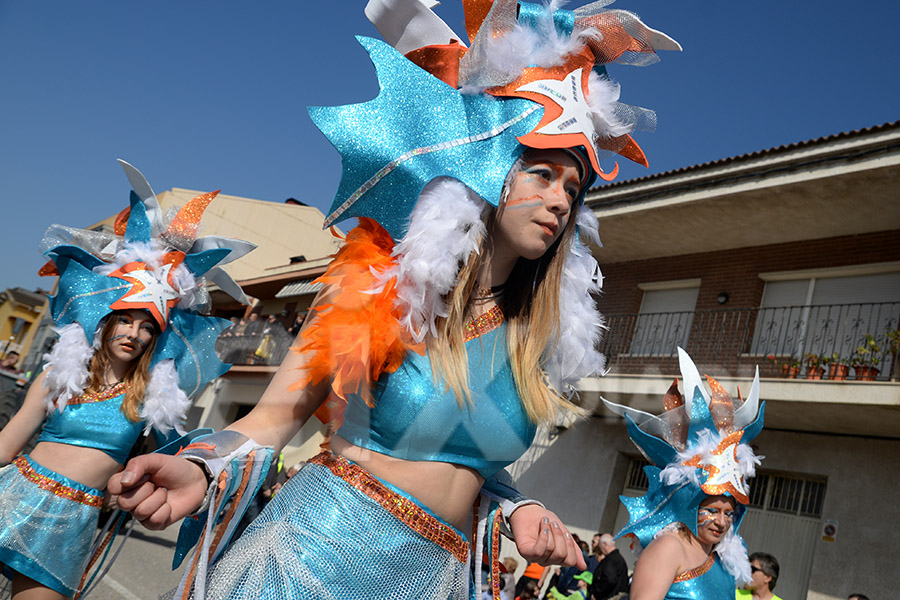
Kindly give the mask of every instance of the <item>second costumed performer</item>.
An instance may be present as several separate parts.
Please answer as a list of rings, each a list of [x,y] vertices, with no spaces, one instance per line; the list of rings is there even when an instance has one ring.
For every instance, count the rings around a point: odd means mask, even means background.
[[[607,62],[646,64],[656,60],[655,49],[680,49],[676,43],[627,12],[602,9],[599,2],[575,12],[505,0],[464,3],[470,48],[422,2],[370,2],[366,12],[390,43],[359,37],[376,67],[382,91],[364,104],[310,109],[311,117],[343,156],[343,177],[326,224],[356,216],[360,221],[320,281],[326,285],[295,345],[252,412],[225,430],[188,447],[178,458],[139,458],[109,484],[123,495],[119,502],[150,527],[163,527],[197,510],[207,495],[200,519],[186,521],[181,546],[200,538],[177,597],[254,598],[481,598],[481,558],[487,554],[492,592],[497,596],[499,531],[503,529],[526,559],[585,567],[582,554],[555,514],[514,491],[503,469],[529,449],[538,425],[552,422],[558,411],[580,411],[570,400],[575,382],[603,370],[603,359],[595,350],[603,323],[590,294],[599,290],[599,271],[586,242],[596,239],[597,221],[581,202],[596,176],[610,181],[617,172],[603,173],[597,158],[615,153],[645,164],[644,156],[628,132],[653,123],[653,112],[618,103],[619,88],[604,75]],[[331,452],[315,457],[287,484],[206,577],[203,569],[223,552],[235,519],[274,449],[277,453],[314,413],[335,428]]]
[[[630,592],[631,600],[732,600],[735,596],[735,586],[750,581],[751,569],[745,546],[737,531],[746,513],[749,491],[747,480],[754,476],[761,459],[749,445],[763,429],[765,403],[760,404],[758,369],[747,398],[732,398],[716,380],[708,376],[709,391],[703,384],[698,370],[687,354],[678,348],[684,395],[679,392],[676,380],[664,397],[665,412],[658,416],[608,402],[607,407],[625,417],[630,438],[653,465],[643,468],[649,482],[647,494],[636,498],[620,497],[629,511],[629,522],[617,536],[631,536],[643,549],[635,566]]]
[[[214,354],[214,343],[229,321],[205,315],[210,304],[205,282],[210,279],[240,302],[248,301],[239,287],[221,267],[255,248],[248,242],[216,236],[197,236],[202,214],[218,192],[199,195],[178,210],[164,216],[155,196],[140,171],[120,160],[133,189],[130,207],[120,213],[111,232],[52,225],[40,244],[49,261],[39,273],[59,277],[56,295],[50,299],[50,309],[59,337],[15,416],[0,432],[0,461],[13,463],[0,469],[0,562],[11,579],[13,598],[34,600],[85,595],[106,571],[100,568],[112,545],[111,538],[122,524],[121,514],[107,522],[108,533],[93,540],[108,479],[126,463],[130,453],[145,448],[140,438],[151,435],[162,453],[187,441],[180,438],[192,397],[229,368]],[[20,454],[36,430],[43,427],[31,454]]]

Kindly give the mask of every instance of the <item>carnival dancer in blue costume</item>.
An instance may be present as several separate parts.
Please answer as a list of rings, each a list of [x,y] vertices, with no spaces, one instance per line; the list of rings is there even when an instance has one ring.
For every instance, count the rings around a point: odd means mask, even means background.
[[[749,445],[762,429],[765,403],[759,404],[759,379],[758,370],[747,399],[733,399],[717,381],[707,376],[710,391],[703,386],[698,370],[686,353],[678,348],[685,395],[679,392],[677,379],[664,397],[665,412],[658,416],[608,402],[607,407],[625,417],[630,438],[652,464],[644,468],[649,484],[647,494],[637,498],[620,497],[629,512],[629,524],[617,535],[630,537],[643,549],[635,567],[630,593],[631,600],[732,600],[737,584],[749,581],[751,573],[745,545],[737,532],[749,503],[747,478],[753,477],[760,460]]]
[[[107,481],[124,464],[140,436],[153,433],[159,446],[178,433],[190,404],[189,397],[229,367],[214,356],[214,340],[229,322],[197,313],[208,301],[202,276],[206,274],[241,301],[247,299],[219,266],[253,249],[253,244],[216,237],[196,238],[198,220],[216,193],[201,195],[189,202],[165,225],[155,197],[141,174],[133,166],[120,161],[134,188],[130,208],[120,214],[113,234],[55,226],[49,227],[41,246],[50,260],[41,270],[41,275],[59,275],[58,292],[49,305],[60,338],[45,359],[45,369],[32,383],[21,408],[0,434],[0,515],[0,560],[12,582],[13,598],[69,598],[81,589]],[[31,454],[19,454],[43,422],[43,429]]]
[[[163,527],[196,510],[207,493],[204,519],[185,521],[183,539],[200,538],[177,597],[254,598],[481,598],[480,561],[487,554],[495,592],[499,579],[497,532],[503,528],[526,559],[586,567],[580,551],[555,514],[516,493],[502,471],[529,448],[539,424],[552,422],[558,411],[580,411],[570,396],[578,379],[602,371],[604,361],[595,349],[603,325],[591,295],[599,289],[599,271],[587,243],[596,240],[597,222],[581,200],[595,178],[612,179],[598,164],[603,152],[645,161],[629,132],[653,121],[652,112],[618,103],[619,88],[605,76],[604,65],[615,61],[645,64],[657,58],[653,49],[678,49],[676,43],[625,11],[604,10],[599,2],[575,12],[505,0],[464,2],[470,47],[419,0],[374,0],[365,11],[391,44],[359,37],[375,64],[382,90],[376,99],[359,105],[310,109],[313,120],[343,155],[343,178],[325,225],[354,216],[361,221],[320,281],[326,285],[295,345],[252,413],[225,430],[186,448],[181,458],[140,457],[109,485],[122,492],[119,502],[150,527]],[[204,566],[219,557],[244,499],[227,501],[232,491],[246,491],[274,447],[276,453],[314,413],[337,428],[328,453],[317,456],[286,485],[206,578]]]

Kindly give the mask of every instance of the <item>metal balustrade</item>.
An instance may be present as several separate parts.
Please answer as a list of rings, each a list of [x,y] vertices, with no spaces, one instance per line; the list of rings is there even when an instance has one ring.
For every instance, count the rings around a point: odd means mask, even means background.
[[[702,371],[740,377],[752,376],[755,367],[759,365],[761,376],[836,379],[840,371],[832,372],[831,364],[843,364],[848,367],[850,380],[863,369],[854,369],[857,348],[865,343],[870,334],[878,350],[870,354],[871,367],[878,370],[875,381],[900,380],[900,369],[897,365],[896,336],[892,345],[890,333],[900,329],[900,302],[882,303],[815,305],[680,312],[606,315],[608,329],[599,347],[607,357],[611,372],[621,374],[678,374],[677,346],[683,347]],[[809,354],[828,358],[821,370],[810,371],[804,358]]]

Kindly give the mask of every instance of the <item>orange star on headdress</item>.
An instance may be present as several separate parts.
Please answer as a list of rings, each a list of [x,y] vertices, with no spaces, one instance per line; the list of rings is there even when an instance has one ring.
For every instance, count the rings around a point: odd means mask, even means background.
[[[165,330],[168,320],[168,311],[176,306],[180,298],[180,294],[174,280],[174,271],[186,256],[183,252],[173,251],[163,255],[163,263],[158,269],[153,269],[145,263],[140,261],[130,262],[109,275],[132,283],[130,290],[121,298],[109,306],[111,310],[143,309],[148,311],[158,323],[161,330]]]
[[[710,458],[705,461],[701,455],[697,455],[681,464],[685,466],[692,466],[700,468],[708,473],[706,481],[700,486],[703,491],[710,495],[720,495],[729,494],[742,504],[748,504],[749,500],[743,479],[743,475],[737,457],[737,447],[743,435],[743,430],[737,430],[723,438],[715,450],[711,452]]]
[[[488,89],[488,93],[497,96],[522,97],[541,104],[544,108],[542,119],[534,130],[517,138],[523,145],[534,148],[568,148],[583,146],[586,150],[593,168],[602,180],[611,181],[618,174],[618,162],[610,173],[604,173],[599,165],[596,148],[611,150],[646,166],[647,162],[643,152],[628,134],[609,139],[597,135],[588,98],[589,92],[589,76],[595,62],[593,53],[585,47],[581,52],[571,55],[565,63],[551,67],[532,67],[525,70],[522,76],[508,84]]]

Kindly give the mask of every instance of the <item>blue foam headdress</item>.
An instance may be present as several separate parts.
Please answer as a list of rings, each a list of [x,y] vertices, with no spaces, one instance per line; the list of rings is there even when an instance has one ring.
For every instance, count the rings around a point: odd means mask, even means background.
[[[179,424],[189,406],[189,398],[230,367],[217,357],[213,347],[219,334],[229,325],[229,321],[199,314],[208,307],[205,279],[211,280],[240,302],[247,303],[246,295],[220,266],[243,256],[256,246],[248,242],[215,236],[197,237],[200,217],[218,192],[198,195],[167,220],[163,218],[155,195],[138,169],[123,161],[119,161],[134,188],[129,207],[118,216],[113,233],[84,230],[55,225],[48,228],[40,247],[49,260],[39,274],[59,276],[58,293],[51,298],[50,310],[61,338],[47,358],[48,372],[46,379],[48,407],[62,409],[69,398],[81,393],[88,382],[88,364],[99,342],[96,337],[105,318],[114,310],[144,309],[152,316],[161,331],[155,344],[141,416],[163,433]]]
[[[745,548],[737,535],[749,501],[747,479],[753,476],[760,461],[749,444],[762,431],[765,403],[759,404],[759,378],[758,369],[746,400],[732,398],[714,378],[707,377],[711,391],[706,391],[696,367],[685,351],[678,348],[685,394],[681,396],[676,380],[664,397],[665,412],[658,416],[603,400],[609,409],[624,417],[631,440],[653,465],[643,468],[648,480],[648,491],[644,496],[633,498],[620,496],[629,513],[629,522],[617,536],[633,535],[645,548],[663,528],[681,524],[697,535],[699,505],[706,497],[724,495],[735,499],[735,510],[729,534],[716,549],[728,569],[737,577],[750,577]]]
[[[375,65],[381,89],[376,99],[356,105],[309,108],[312,119],[341,154],[344,163],[341,183],[324,225],[359,215],[374,218],[398,241],[406,232],[410,215],[426,184],[441,176],[457,179],[494,207],[499,205],[503,186],[511,167],[527,148],[575,149],[588,160],[582,193],[596,173],[608,181],[616,175],[602,173],[597,156],[605,150],[616,152],[646,165],[646,159],[628,132],[654,122],[652,112],[618,103],[618,88],[605,77],[605,63],[646,64],[656,59],[655,49],[681,50],[675,40],[647,27],[632,13],[597,8],[607,3],[596,3],[575,12],[507,0],[466,2],[466,21],[472,45],[467,49],[457,42],[460,38],[420,0],[371,0],[365,12],[391,45],[371,38],[358,38]]]
[[[583,175],[578,204],[596,176],[610,181],[618,170],[602,173],[599,156],[613,152],[646,165],[646,159],[629,133],[637,129],[652,129],[656,116],[650,111],[618,103],[619,88],[605,76],[605,65],[612,62],[641,65],[656,61],[655,49],[680,50],[676,41],[646,26],[632,13],[601,8],[611,2],[595,2],[575,12],[509,0],[465,0],[464,5],[469,46],[421,0],[370,0],[365,12],[388,42],[358,37],[374,63],[381,89],[377,97],[361,104],[309,108],[311,118],[342,155],[342,178],[324,226],[352,217],[375,219],[395,240],[396,267],[378,275],[386,282],[394,277],[402,323],[418,342],[435,329],[436,318],[447,313],[444,298],[456,285],[460,265],[480,248],[487,208],[502,206],[507,181],[517,172],[520,158],[528,148],[565,150],[577,161]],[[596,350],[604,324],[592,296],[599,291],[602,276],[586,242],[599,246],[597,222],[591,211],[575,209],[577,233],[568,249],[560,293],[560,325],[553,345],[542,358],[542,367],[554,389],[568,395],[581,378],[603,371],[603,358]]]

